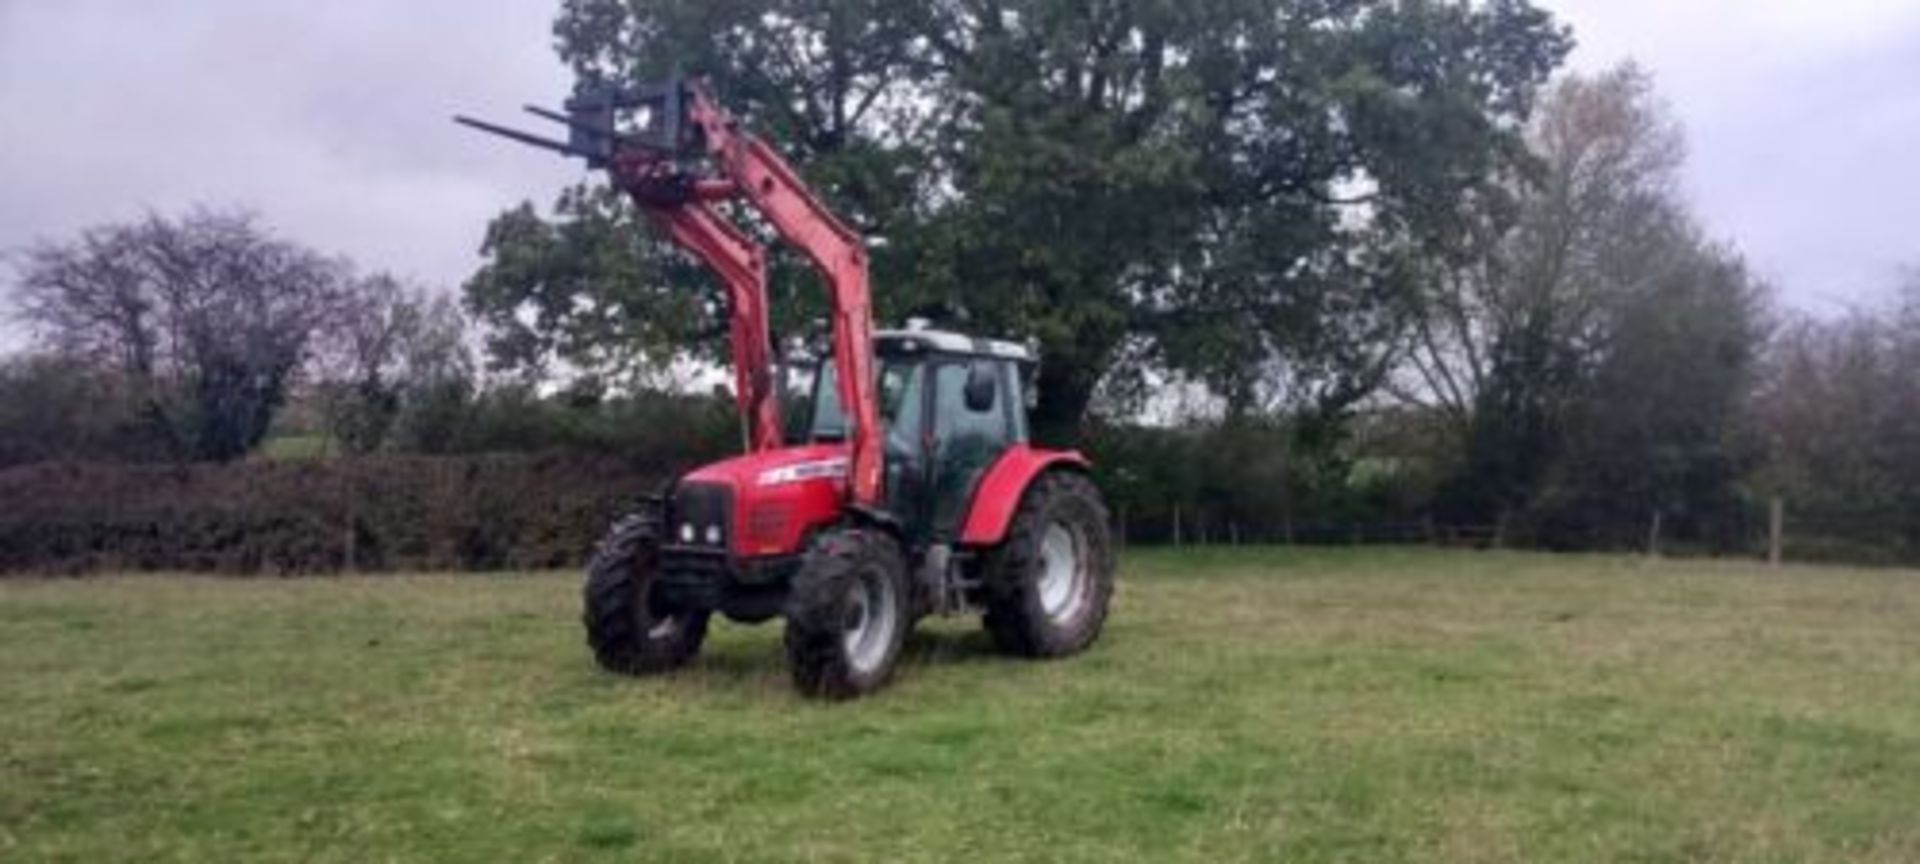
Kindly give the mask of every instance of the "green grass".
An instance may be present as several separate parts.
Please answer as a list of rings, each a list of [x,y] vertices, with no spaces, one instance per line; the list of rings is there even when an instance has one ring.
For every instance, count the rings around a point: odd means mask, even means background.
[[[571,575],[263,581],[157,577],[0,585],[0,860],[1168,861],[1920,861],[1920,577],[1913,573],[1414,551],[1228,551],[1131,555],[1108,634],[1090,653],[1065,662],[1027,663],[992,656],[970,620],[928,622],[893,688],[863,703],[820,706],[790,695],[775,628],[720,625],[699,662],[668,679],[622,680],[595,671],[581,644]]]
[[[264,440],[255,454],[255,458],[276,461],[302,461],[326,458],[334,453],[335,447],[330,437],[324,434],[300,434],[296,435],[275,435]]]

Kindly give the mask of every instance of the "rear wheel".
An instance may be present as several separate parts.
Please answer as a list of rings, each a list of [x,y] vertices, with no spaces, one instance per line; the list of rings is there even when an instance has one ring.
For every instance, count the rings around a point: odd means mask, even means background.
[[[583,621],[588,642],[599,665],[611,671],[631,675],[660,673],[683,665],[698,653],[707,629],[709,614],[703,611],[677,610],[664,606],[654,588],[657,523],[651,513],[632,514],[617,522],[600,542],[590,563],[584,589]]]
[[[825,533],[810,547],[793,582],[786,613],[785,641],[793,680],[802,693],[819,698],[847,699],[875,691],[889,680],[911,623],[905,565],[897,543],[883,532],[856,528]]]
[[[1097,638],[1103,626],[1114,585],[1114,563],[1106,509],[1097,488],[1084,475],[1056,470],[1036,478],[1025,494],[1004,543],[989,553],[985,560],[986,614],[983,622],[994,641],[1003,651],[1034,657],[1063,656],[1081,651]]]

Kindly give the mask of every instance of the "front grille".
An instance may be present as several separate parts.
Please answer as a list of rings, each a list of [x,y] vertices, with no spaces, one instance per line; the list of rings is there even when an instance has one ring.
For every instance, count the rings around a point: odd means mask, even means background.
[[[732,508],[731,489],[724,485],[708,483],[685,483],[678,486],[673,492],[667,529],[667,542],[725,550],[732,533],[731,518]],[[715,526],[719,528],[718,543],[709,540],[709,529]],[[692,526],[692,537],[687,537],[684,526]]]
[[[780,544],[786,540],[795,516],[795,507],[790,501],[764,501],[751,506],[747,518],[747,538],[751,549]]]
[[[681,546],[667,546],[659,553],[657,578],[658,583],[673,605],[690,608],[716,608],[719,604],[726,584],[730,578],[725,552]]]
[[[731,489],[725,485],[691,482],[680,484],[674,489],[669,503],[665,541],[660,552],[658,577],[661,588],[674,605],[695,608],[717,608],[729,577],[728,540],[731,534]],[[710,528],[719,527],[717,542],[708,539]]]

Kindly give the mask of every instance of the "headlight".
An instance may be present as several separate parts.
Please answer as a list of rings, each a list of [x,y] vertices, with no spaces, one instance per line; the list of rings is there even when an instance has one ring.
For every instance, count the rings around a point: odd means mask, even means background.
[[[714,545],[718,545],[721,541],[721,532],[720,528],[717,524],[708,526],[705,532],[705,538],[707,543]]]
[[[696,538],[696,531],[694,526],[690,523],[682,523],[679,529],[679,538],[682,543],[690,544],[694,542]]]

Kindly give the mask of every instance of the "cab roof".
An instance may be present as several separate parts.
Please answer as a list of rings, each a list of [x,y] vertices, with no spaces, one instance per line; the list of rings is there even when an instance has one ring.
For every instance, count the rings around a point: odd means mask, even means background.
[[[953,332],[927,329],[876,330],[875,337],[876,348],[909,351],[927,351],[999,358],[1025,363],[1035,362],[1032,354],[1026,347],[1009,341],[970,336]]]

